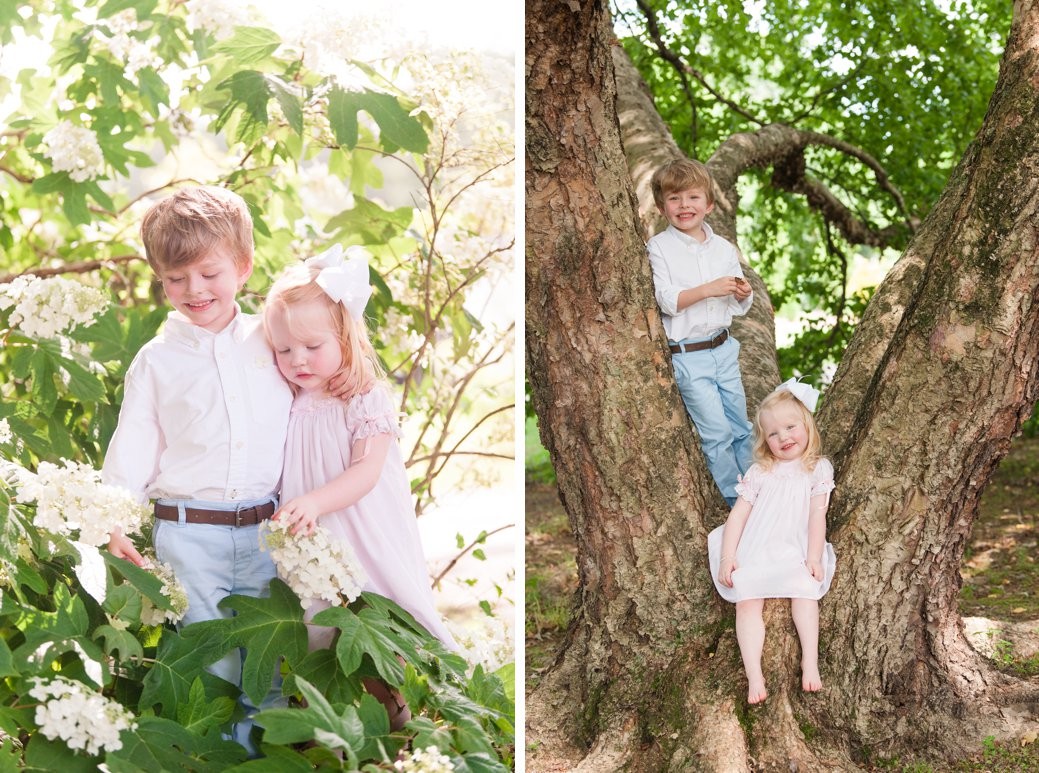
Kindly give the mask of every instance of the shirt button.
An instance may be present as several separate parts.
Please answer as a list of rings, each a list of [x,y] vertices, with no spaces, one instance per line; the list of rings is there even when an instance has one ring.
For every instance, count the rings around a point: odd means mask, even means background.
[[[238,450],[244,447],[244,442],[240,441],[238,441],[235,446]]]

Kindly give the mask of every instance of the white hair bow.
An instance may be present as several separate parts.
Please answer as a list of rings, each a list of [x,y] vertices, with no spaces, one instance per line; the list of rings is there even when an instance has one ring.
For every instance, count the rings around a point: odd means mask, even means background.
[[[333,301],[343,303],[354,320],[360,320],[366,305],[372,294],[369,278],[368,259],[368,252],[359,246],[352,246],[344,252],[342,245],[336,244],[324,253],[306,260],[305,265],[309,268],[317,268],[321,269],[315,281]]]
[[[779,386],[777,389],[785,389],[793,394],[810,412],[814,413],[820,394],[821,393],[809,384],[800,382],[795,378],[791,378]]]

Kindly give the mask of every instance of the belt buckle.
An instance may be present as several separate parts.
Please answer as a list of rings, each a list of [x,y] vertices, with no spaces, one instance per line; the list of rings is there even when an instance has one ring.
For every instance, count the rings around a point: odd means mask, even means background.
[[[241,527],[241,517],[242,513],[240,504],[236,504],[236,507],[234,512],[235,518],[235,522],[234,524],[236,528]]]

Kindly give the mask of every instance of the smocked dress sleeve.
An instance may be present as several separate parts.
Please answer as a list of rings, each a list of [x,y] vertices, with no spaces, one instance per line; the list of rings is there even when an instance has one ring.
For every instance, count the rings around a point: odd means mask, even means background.
[[[346,413],[347,428],[353,441],[363,440],[379,434],[390,434],[397,438],[401,437],[400,416],[392,402],[388,390],[380,386],[375,386],[368,392],[356,397],[349,403]]]
[[[761,488],[765,471],[758,464],[754,464],[741,479],[735,487],[736,494],[752,505],[753,505]]]
[[[835,487],[833,478],[834,474],[833,468],[831,462],[827,459],[823,458],[818,461],[812,474],[812,482],[811,495],[814,496],[824,494],[829,494]]]

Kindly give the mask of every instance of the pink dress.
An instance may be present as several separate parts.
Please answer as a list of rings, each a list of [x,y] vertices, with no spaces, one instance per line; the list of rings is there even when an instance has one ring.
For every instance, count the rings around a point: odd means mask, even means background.
[[[737,568],[732,575],[733,587],[729,588],[719,583],[718,576],[724,525],[717,527],[708,536],[709,561],[713,580],[720,595],[730,602],[762,598],[821,598],[829,589],[837,560],[832,545],[825,542],[822,559],[824,579],[817,582],[807,570],[808,522],[811,497],[828,493],[834,489],[832,464],[826,459],[819,459],[813,471],[807,471],[799,459],[788,461],[776,461],[768,472],[758,464],[754,464],[736,487],[737,494],[753,506],[736,549]]]
[[[435,607],[407,477],[399,444],[395,442],[390,446],[380,477],[371,491],[352,506],[321,516],[319,523],[335,537],[349,544],[370,579],[364,589],[390,598],[410,613],[432,634],[452,650],[458,647]],[[296,396],[290,412],[282,484],[282,501],[286,502],[321,486],[342,474],[350,465],[352,447],[356,441],[384,433],[400,438],[398,414],[385,387],[377,386],[367,393],[353,398],[349,402],[321,393],[303,392]],[[329,605],[317,601],[308,608],[307,619]]]

